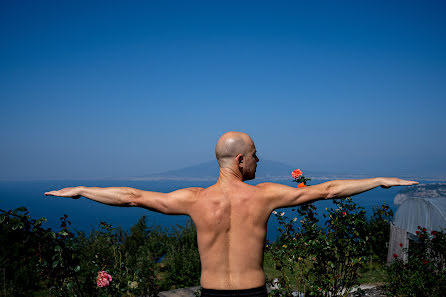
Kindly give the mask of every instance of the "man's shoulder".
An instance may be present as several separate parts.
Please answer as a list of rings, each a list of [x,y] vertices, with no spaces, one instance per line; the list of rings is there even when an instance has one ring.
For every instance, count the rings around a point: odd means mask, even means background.
[[[272,187],[276,187],[277,185],[281,185],[276,183],[270,182],[262,182],[264,183],[260,183],[256,185],[257,188],[262,189],[267,189]]]
[[[292,187],[283,184],[271,182],[264,182],[266,183],[261,183],[256,185],[257,189],[262,192],[266,194],[268,196],[274,196],[281,195],[285,193],[290,193],[291,190],[293,192],[299,189]]]
[[[192,195],[196,195],[205,190],[206,190],[206,188],[200,187],[190,187],[188,188],[183,188],[182,190],[186,192],[187,192]]]
[[[259,194],[262,193],[267,196],[274,195],[281,186],[284,186],[282,185],[277,183],[269,182],[262,182],[264,183],[260,183],[255,186],[256,189]]]
[[[169,193],[170,196],[174,197],[193,198],[197,197],[201,191],[202,192],[204,189],[205,188],[197,187],[187,187],[189,188],[185,188],[179,189]]]

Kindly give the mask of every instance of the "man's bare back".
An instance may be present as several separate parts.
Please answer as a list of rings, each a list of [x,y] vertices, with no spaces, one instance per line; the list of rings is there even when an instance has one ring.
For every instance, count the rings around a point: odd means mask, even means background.
[[[239,132],[227,132],[219,140],[216,147],[216,154],[220,169],[219,180],[208,188],[187,188],[168,193],[160,193],[122,187],[112,188],[75,187],[44,193],[48,195],[78,198],[82,196],[108,205],[121,206],[136,206],[167,214],[182,214],[189,215],[196,225],[198,245],[202,265],[201,284],[203,288],[218,290],[241,290],[261,287],[266,283],[263,268],[263,252],[266,236],[267,222],[272,211],[277,208],[294,206],[319,200],[348,197],[380,186],[386,188],[393,186],[418,184],[417,182],[391,178],[375,178],[356,180],[343,180],[331,181],[305,188],[296,188],[274,183],[264,183],[254,186],[244,183],[245,180],[254,179],[258,160],[255,145],[247,134]]]
[[[218,183],[197,193],[197,201],[191,210],[190,215],[196,226],[198,243],[202,267],[201,284],[204,288],[223,289],[242,289],[259,287],[265,284],[265,276],[263,270],[263,250],[266,237],[266,227],[271,211],[259,203],[259,188],[239,181]]]

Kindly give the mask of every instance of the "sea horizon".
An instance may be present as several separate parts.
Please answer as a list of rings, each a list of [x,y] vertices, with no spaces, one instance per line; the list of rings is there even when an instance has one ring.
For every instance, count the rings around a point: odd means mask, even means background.
[[[216,181],[166,180],[145,181],[137,180],[85,180],[68,180],[0,181],[0,209],[9,210],[25,206],[34,220],[44,216],[48,220],[43,227],[59,230],[60,218],[66,214],[73,225],[70,226],[72,230],[86,233],[99,228],[100,222],[104,221],[116,227],[120,226],[125,230],[129,230],[142,216],[146,216],[147,226],[158,226],[169,229],[178,225],[183,227],[190,218],[184,215],[169,216],[140,208],[122,207],[114,207],[95,202],[85,198],[73,199],[60,197],[44,196],[44,192],[61,188],[82,185],[87,186],[110,187],[124,186],[159,192],[169,192],[177,189],[194,186],[205,187],[212,185]],[[403,187],[395,187],[388,189],[378,188],[352,197],[354,202],[366,210],[367,216],[372,216],[373,206],[380,206],[385,202],[395,213],[397,206],[392,202],[395,196]],[[277,236],[277,221],[272,215],[268,223],[267,240],[274,240]],[[315,205],[321,213],[332,206],[332,201],[316,201]],[[291,213],[291,208],[277,210],[286,212],[288,216],[293,217],[297,216],[297,212]],[[308,184],[317,184],[327,180],[319,179],[314,178]],[[280,182],[290,186],[297,186],[289,179]],[[264,181],[262,180],[248,182],[253,185]]]

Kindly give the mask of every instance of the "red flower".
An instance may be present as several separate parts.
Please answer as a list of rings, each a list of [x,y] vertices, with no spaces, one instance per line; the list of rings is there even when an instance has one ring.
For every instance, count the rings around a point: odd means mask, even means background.
[[[394,253],[393,256],[394,258],[398,258],[398,254]]]
[[[292,171],[292,177],[295,179],[300,177],[303,173],[300,169],[296,169]]]
[[[346,212],[342,212],[342,215],[345,216],[347,215]]]
[[[99,271],[98,273],[97,280],[97,287],[106,287],[110,285],[108,284],[112,281],[112,277],[107,272],[103,271]]]
[[[400,247],[402,248],[403,247],[403,243],[400,243]]]
[[[318,289],[320,292],[322,290],[319,286]]]
[[[297,187],[299,188],[306,187],[306,186],[303,182],[299,184],[298,185]]]
[[[425,265],[429,263],[426,259],[423,259],[423,264]]]
[[[416,233],[417,235],[421,233],[417,230]]]
[[[421,226],[416,227],[420,230],[421,228]]]
[[[431,234],[433,235],[437,235],[437,231],[432,231]]]
[[[423,228],[423,232],[426,232],[428,230],[425,228]]]

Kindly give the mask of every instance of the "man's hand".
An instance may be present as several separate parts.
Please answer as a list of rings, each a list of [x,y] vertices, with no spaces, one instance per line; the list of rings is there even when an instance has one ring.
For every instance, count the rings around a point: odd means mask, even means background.
[[[404,180],[397,178],[381,178],[381,187],[384,188],[389,188],[393,186],[406,186],[415,185],[419,183],[415,181]]]
[[[70,197],[74,199],[77,199],[81,197],[80,193],[80,187],[67,187],[69,188],[64,188],[60,190],[54,191],[50,191],[45,193],[45,196],[55,196],[66,197]]]

